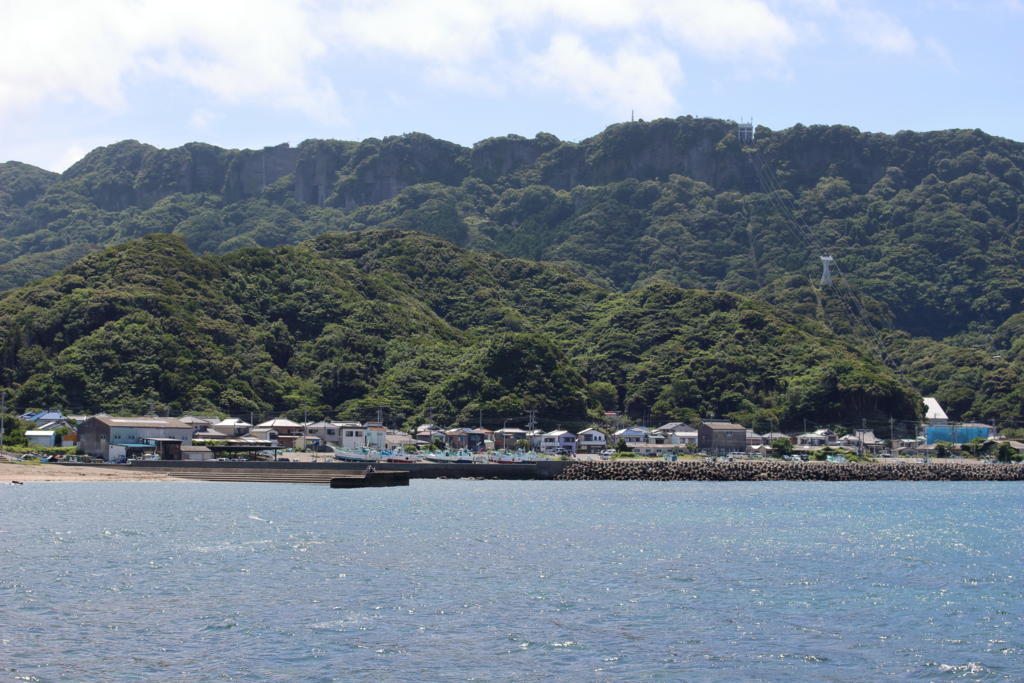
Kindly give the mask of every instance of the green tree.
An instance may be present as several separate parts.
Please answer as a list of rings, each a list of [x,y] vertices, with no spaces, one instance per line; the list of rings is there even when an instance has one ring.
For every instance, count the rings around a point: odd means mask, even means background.
[[[787,438],[779,437],[772,440],[771,445],[771,451],[772,457],[781,458],[794,452],[792,442]]]
[[[1004,442],[999,444],[996,450],[996,461],[1003,463],[1018,462],[1022,460],[1022,457],[1012,445],[1006,442]]]

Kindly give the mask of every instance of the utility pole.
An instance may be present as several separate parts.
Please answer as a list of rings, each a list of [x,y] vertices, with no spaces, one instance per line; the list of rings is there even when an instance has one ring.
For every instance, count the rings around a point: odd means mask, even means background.
[[[383,424],[383,407],[378,407],[377,410],[377,422]]]
[[[482,417],[482,410],[481,408],[478,412],[478,429],[482,429],[483,428]]]
[[[891,415],[889,419],[890,429],[890,446],[892,447],[895,441],[894,436],[894,419]]]
[[[535,409],[531,409],[528,411],[529,415],[528,428],[528,432],[533,432],[535,425],[535,421],[537,410]]]
[[[5,390],[0,390],[0,452],[2,452],[5,432],[6,392]]]

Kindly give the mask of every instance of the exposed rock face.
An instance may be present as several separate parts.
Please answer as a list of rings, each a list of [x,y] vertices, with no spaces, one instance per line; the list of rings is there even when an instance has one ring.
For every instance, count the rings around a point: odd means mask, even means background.
[[[306,140],[298,146],[299,155],[294,173],[294,196],[298,201],[309,204],[324,205],[336,181],[339,171],[345,167],[359,143],[331,140]]]
[[[390,199],[410,185],[428,182],[438,182],[449,185],[459,185],[469,172],[468,150],[458,145],[417,133],[389,137],[382,140],[369,139],[360,144],[345,167],[341,170],[332,195],[328,200],[329,205],[349,208]]]
[[[477,143],[473,148],[470,159],[472,174],[487,183],[491,183],[504,176],[534,165],[542,154],[558,147],[561,143],[557,138],[549,134],[538,134],[533,140],[516,135],[492,138]]]
[[[570,189],[578,185],[602,185],[627,179],[664,179],[673,174],[687,176],[721,190],[760,191],[757,167],[762,157],[778,170],[773,180],[791,192],[812,187],[823,177],[838,175],[846,178],[855,192],[864,192],[885,176],[889,166],[902,168],[900,182],[915,185],[937,165],[931,156],[930,136],[941,136],[953,163],[958,150],[1013,144],[974,130],[931,133],[867,134],[849,126],[797,126],[778,132],[758,128],[757,152],[742,149],[735,135],[735,124],[722,120],[683,118],[614,124],[598,135],[578,143],[564,142],[544,132],[531,140],[515,135],[486,139],[470,149],[419,133],[353,142],[330,140],[307,140],[294,149],[285,144],[258,150],[227,150],[195,142],[176,149],[162,150],[131,140],[96,149],[64,173],[60,179],[107,210],[149,205],[173,192],[222,194],[229,201],[258,196],[269,186],[291,175],[292,181],[275,189],[290,192],[300,202],[349,208],[388,200],[413,184],[433,182],[456,186],[471,176],[492,184],[504,179],[511,185],[544,184],[556,189]],[[53,181],[25,189],[30,196]]]
[[[228,167],[223,187],[223,194],[227,200],[232,201],[257,196],[264,188],[294,171],[301,153],[297,148],[292,148],[286,143],[273,147],[268,147],[258,151],[244,150],[235,153]]]

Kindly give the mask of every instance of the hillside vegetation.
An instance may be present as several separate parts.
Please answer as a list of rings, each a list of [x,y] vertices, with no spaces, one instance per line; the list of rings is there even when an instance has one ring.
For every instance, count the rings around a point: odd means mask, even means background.
[[[97,149],[59,176],[16,162],[0,164],[0,288],[13,288],[65,268],[89,251],[155,233],[176,233],[197,254],[224,254],[248,247],[294,246],[321,235],[378,229],[425,232],[474,251],[556,263],[605,292],[640,293],[658,285],[743,294],[810,319],[897,367],[909,383],[949,406],[952,418],[1022,420],[1024,408],[1016,393],[1000,390],[1023,372],[1014,322],[1024,314],[1024,224],[1024,144],[968,130],[880,135],[841,126],[798,126],[778,132],[759,127],[754,147],[741,147],[731,122],[687,117],[615,125],[578,144],[548,136],[491,138],[468,148],[417,134],[354,142],[318,140],[257,150],[225,150],[197,142],[167,151],[129,140]],[[839,274],[833,289],[816,285],[823,253],[835,257]],[[658,399],[646,392],[641,400],[650,408]]]
[[[516,417],[536,408],[545,422],[583,423],[602,410],[625,409],[635,415],[722,415],[795,424],[804,417],[829,422],[850,417],[914,419],[919,399],[881,365],[815,322],[777,311],[767,304],[732,293],[686,290],[658,282],[621,295],[553,266],[466,251],[440,239],[415,233],[368,231],[322,236],[293,247],[243,249],[223,256],[196,256],[178,236],[154,235],[88,255],[60,274],[22,288],[0,300],[0,327],[9,331],[0,350],[15,405],[59,405],[90,411],[303,411],[359,417],[380,405],[402,422],[415,423],[432,413],[439,421],[470,421],[482,410],[492,417]]]

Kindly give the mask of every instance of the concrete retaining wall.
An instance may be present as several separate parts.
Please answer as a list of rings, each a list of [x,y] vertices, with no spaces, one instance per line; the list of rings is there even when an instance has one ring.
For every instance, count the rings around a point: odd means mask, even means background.
[[[374,466],[381,470],[405,470],[410,472],[410,478],[477,478],[518,480],[531,479],[555,479],[569,463],[561,461],[543,461],[527,464],[459,463],[379,463]],[[130,467],[168,469],[180,468],[195,469],[243,469],[308,470],[336,470],[340,473],[366,470],[366,464],[337,462],[323,463],[275,462],[162,461],[133,461]]]

